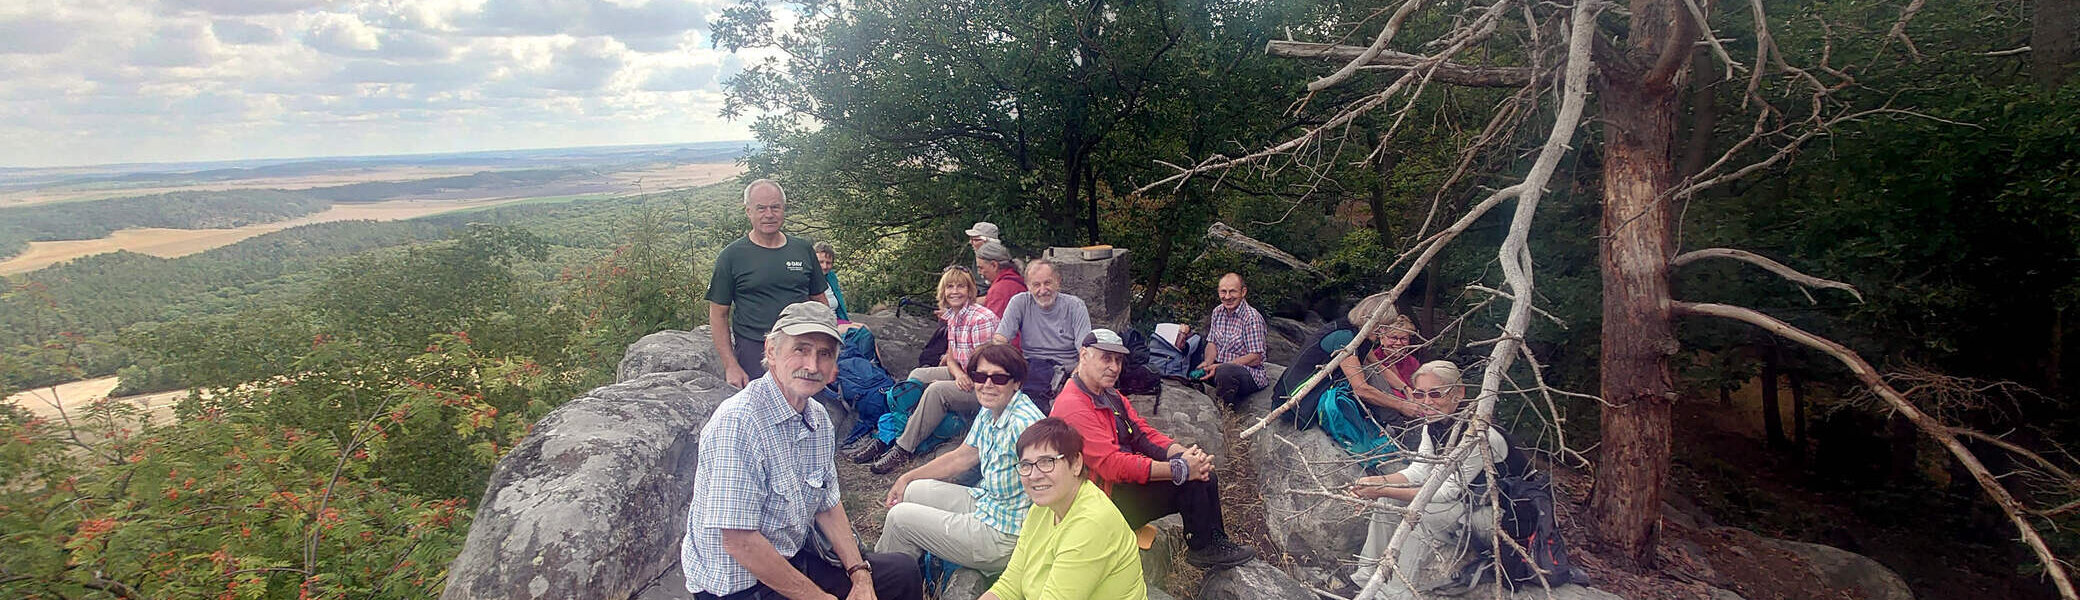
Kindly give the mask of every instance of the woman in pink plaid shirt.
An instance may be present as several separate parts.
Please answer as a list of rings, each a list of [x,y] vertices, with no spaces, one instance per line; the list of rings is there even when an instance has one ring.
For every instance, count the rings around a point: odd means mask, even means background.
[[[999,323],[1000,317],[978,301],[974,280],[966,270],[953,268],[943,273],[938,286],[938,301],[941,318],[947,322],[948,347],[941,366],[921,367],[910,372],[908,377],[928,384],[903,432],[892,445],[872,442],[852,459],[859,463],[874,461],[871,470],[879,475],[894,472],[914,457],[919,445],[935,430],[949,411],[972,417],[980,407],[974,392],[975,383],[963,367],[973,352],[989,342]]]

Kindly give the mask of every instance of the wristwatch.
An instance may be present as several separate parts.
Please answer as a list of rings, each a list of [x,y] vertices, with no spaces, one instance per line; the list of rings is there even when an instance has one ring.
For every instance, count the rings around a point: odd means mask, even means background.
[[[870,563],[866,561],[863,561],[859,563],[846,568],[846,572],[849,577],[855,574],[859,571],[866,571],[871,575],[872,568]]]
[[[1171,478],[1173,485],[1182,485],[1187,479],[1189,472],[1189,467],[1185,457],[1180,456],[1169,459],[1170,468],[1172,472]]]

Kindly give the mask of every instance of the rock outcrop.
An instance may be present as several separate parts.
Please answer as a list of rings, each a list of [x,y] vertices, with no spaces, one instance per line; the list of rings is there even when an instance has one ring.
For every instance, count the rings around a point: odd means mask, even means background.
[[[1311,600],[1316,597],[1309,589],[1278,569],[1260,560],[1254,560],[1239,567],[1208,572],[1203,579],[1197,600]]]
[[[1131,314],[1130,262],[1128,249],[1112,248],[1108,257],[1085,259],[1081,248],[1056,248],[1048,249],[1042,256],[1058,264],[1057,272],[1062,281],[1062,291],[1078,297],[1086,302],[1093,327],[1111,329],[1118,331],[1129,327]]]
[[[1816,577],[1834,589],[1848,591],[1858,598],[1869,600],[1913,600],[1912,590],[1899,575],[1871,558],[1830,546],[1772,538],[1771,544],[1803,559]]]
[[[1325,486],[1339,486],[1364,475],[1363,469],[1343,450],[1318,429],[1299,431],[1277,420],[1251,439],[1249,458],[1256,470],[1258,490],[1262,496],[1267,530],[1298,566],[1334,572],[1348,571],[1343,562],[1355,556],[1362,545],[1368,520],[1363,511],[1353,504],[1319,496]],[[1245,405],[1250,417],[1248,424],[1270,412],[1280,402],[1269,388],[1250,397]],[[1284,368],[1273,364],[1266,371],[1274,380],[1283,373]]]
[[[693,371],[713,374],[724,373],[726,368],[718,359],[713,345],[709,326],[703,325],[692,331],[666,330],[647,335],[628,347],[617,369],[617,382],[625,382],[648,374],[681,371]]]
[[[709,372],[682,370],[647,374],[592,391],[552,412],[496,466],[461,553],[451,566],[444,600],[623,599],[642,589],[675,564],[697,456],[697,436],[708,415],[735,390]]]

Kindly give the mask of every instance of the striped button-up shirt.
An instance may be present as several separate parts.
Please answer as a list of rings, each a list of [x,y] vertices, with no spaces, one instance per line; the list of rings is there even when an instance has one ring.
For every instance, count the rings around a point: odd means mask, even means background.
[[[948,356],[964,368],[973,352],[980,347],[989,343],[999,324],[999,316],[988,308],[978,303],[971,302],[960,309],[949,314],[946,318],[947,324]]]
[[[1007,535],[1018,535],[1031,502],[1023,490],[1017,468],[1019,459],[1015,442],[1025,429],[1045,416],[1023,392],[1018,392],[1000,415],[983,406],[963,443],[978,450],[981,482],[970,492],[975,501],[977,520]]]
[[[1243,300],[1232,311],[1221,305],[1216,305],[1211,314],[1208,340],[1216,346],[1215,362],[1225,363],[1253,353],[1261,355],[1266,352],[1266,324],[1260,313]],[[1268,385],[1268,377],[1260,361],[1257,365],[1248,367],[1253,379],[1258,386]]]
[[[757,379],[719,405],[702,429],[692,499],[688,508],[687,531],[682,547],[682,566],[689,591],[726,595],[747,589],[757,583],[756,577],[728,554],[722,544],[722,530],[753,530],[765,536],[782,557],[792,557],[803,548],[816,514],[839,504],[840,492],[834,460],[834,431],[826,409],[812,397],[799,413],[789,406],[772,374]]]

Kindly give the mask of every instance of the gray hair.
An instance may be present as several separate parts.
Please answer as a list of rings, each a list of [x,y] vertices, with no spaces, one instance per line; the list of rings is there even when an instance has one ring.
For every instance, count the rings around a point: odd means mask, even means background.
[[[769,186],[779,193],[784,203],[786,198],[786,194],[783,187],[776,181],[765,178],[761,178],[748,183],[744,191],[744,205],[748,207],[751,203],[752,192],[757,188],[761,186]]]
[[[1456,364],[1447,360],[1435,360],[1420,365],[1411,376],[1411,380],[1427,374],[1439,378],[1446,386],[1457,386],[1461,384],[1462,372]]]
[[[1058,274],[1058,267],[1053,260],[1045,258],[1038,258],[1030,261],[1025,265],[1024,274],[1027,278],[1031,278],[1036,268],[1044,266],[1049,270]]]
[[[812,250],[815,254],[824,255],[835,257],[834,247],[828,241],[817,241],[812,246]]]

